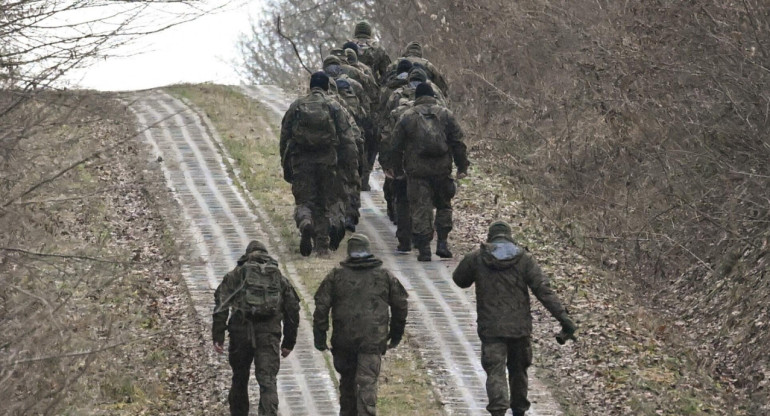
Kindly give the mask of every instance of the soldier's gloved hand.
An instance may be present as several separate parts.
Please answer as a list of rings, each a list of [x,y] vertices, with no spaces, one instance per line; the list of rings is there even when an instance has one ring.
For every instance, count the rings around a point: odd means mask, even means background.
[[[557,335],[557,341],[560,344],[564,344],[567,340],[571,340],[575,341],[576,339],[574,335],[578,328],[576,324],[572,320],[566,312],[557,318],[560,323],[562,327],[562,331]]]
[[[390,336],[390,341],[387,347],[388,349],[392,349],[397,347],[400,343],[402,338],[402,334],[397,336]]]
[[[328,349],[327,340],[327,336],[325,331],[314,329],[314,347],[319,351],[324,351]]]

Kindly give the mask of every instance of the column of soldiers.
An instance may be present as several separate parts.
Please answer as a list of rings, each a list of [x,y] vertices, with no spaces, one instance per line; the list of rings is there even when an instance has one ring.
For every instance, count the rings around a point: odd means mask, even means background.
[[[451,201],[457,190],[456,180],[467,176],[469,165],[462,129],[447,105],[447,82],[439,70],[423,56],[421,44],[411,41],[399,59],[393,61],[373,37],[371,25],[360,21],[355,27],[353,38],[324,58],[321,70],[310,75],[309,93],[293,102],[281,123],[280,152],[285,181],[291,182],[295,203],[294,219],[300,232],[300,253],[307,257],[314,251],[321,257],[338,248],[347,230],[354,232],[359,219],[360,193],[369,189],[369,177],[377,157],[386,177],[384,188],[389,217],[397,225],[398,252],[407,253],[417,248],[417,261],[431,261],[430,241],[437,236],[436,253],[440,258],[452,258],[447,239],[452,227]],[[530,290],[562,325],[559,343],[573,338],[577,329],[532,257],[515,243],[510,225],[497,221],[490,226],[488,237],[478,250],[463,257],[452,278],[463,289],[475,284],[478,313],[478,330],[482,345],[482,366],[487,373],[488,411],[494,416],[503,416],[509,407],[520,416],[528,410],[526,370],[531,363]],[[334,367],[340,375],[340,416],[376,415],[377,383],[383,353],[401,343],[407,317],[407,291],[371,252],[368,237],[354,233],[347,242],[347,259],[328,273],[316,292],[313,319],[314,348],[327,351],[327,331],[332,327],[331,346]],[[297,294],[263,244],[253,241],[216,291],[212,332],[216,352],[224,353],[224,332],[230,331],[229,360],[234,372],[229,398],[231,415],[248,415],[247,383],[252,362],[260,388],[259,415],[277,415],[278,401],[276,379],[281,358],[290,355],[296,341],[300,307]]]

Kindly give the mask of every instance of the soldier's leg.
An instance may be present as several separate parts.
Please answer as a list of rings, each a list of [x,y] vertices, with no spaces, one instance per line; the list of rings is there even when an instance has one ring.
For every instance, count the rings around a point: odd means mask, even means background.
[[[378,378],[381,367],[381,356],[378,352],[373,354],[367,353],[358,353],[358,363],[356,373],[356,382],[358,386],[357,403],[358,416],[372,416],[376,415],[376,410],[378,383]]]
[[[435,179],[431,182],[434,198],[433,203],[436,208],[435,225],[437,237],[437,245],[436,254],[443,258],[451,258],[452,254],[448,245],[448,236],[453,227],[451,201],[456,192],[455,181],[450,177],[440,177]]]
[[[228,349],[228,360],[233,372],[232,378],[232,382],[228,397],[231,416],[247,416],[249,411],[248,382],[250,370],[254,357],[254,349],[245,331],[231,330],[230,331],[230,343]]]
[[[372,125],[370,122],[367,126],[365,123],[364,134],[365,143],[364,145],[366,157],[366,163],[362,177],[362,190],[366,191],[370,191],[369,180],[379,149],[379,139],[375,133]]]
[[[491,415],[504,415],[509,406],[508,387],[508,383],[506,379],[506,361],[508,354],[508,346],[506,340],[499,338],[485,337],[481,339],[482,347],[482,355],[481,360],[482,366],[487,375],[486,388],[489,401],[487,408]]]
[[[432,190],[429,179],[421,178],[407,177],[407,194],[412,223],[413,242],[419,251],[418,258],[419,261],[431,261],[430,244],[434,234],[433,223],[433,199]]]
[[[295,201],[295,207],[294,216],[296,224],[302,235],[300,246],[300,251],[303,256],[309,255],[312,250],[312,241],[315,231],[315,226],[313,214],[315,210],[315,193],[313,190],[315,186],[315,170],[312,165],[304,164],[297,164],[292,167],[294,174],[292,182],[292,191]]]
[[[260,396],[258,412],[259,416],[277,416],[278,409],[277,376],[280,366],[280,337],[276,334],[256,334],[255,371],[256,379],[259,385],[260,392]]]
[[[407,183],[405,179],[392,180],[396,209],[397,229],[396,234],[398,241],[398,251],[406,252],[412,250],[412,220],[409,210],[410,206],[408,198]]]
[[[338,349],[333,349],[332,353],[333,357],[333,362],[335,369],[340,375],[339,381],[340,395],[340,416],[357,416],[356,401],[356,372],[358,364],[357,361],[357,353]]]
[[[319,252],[328,251],[329,245],[329,232],[332,219],[336,222],[342,223],[341,219],[334,217],[334,205],[337,200],[335,192],[335,185],[337,182],[336,167],[332,165],[322,165],[317,165],[315,186],[313,192],[317,207],[313,214],[315,225],[315,243]]]
[[[386,201],[388,218],[394,223],[396,223],[396,213],[394,191],[394,180],[388,177],[386,177],[384,181],[383,188],[383,196]]]
[[[510,389],[510,406],[514,411],[522,414],[529,409],[530,403],[527,398],[528,390],[527,368],[532,364],[532,358],[531,339],[528,337],[510,339],[508,351],[508,361],[507,365],[508,369]]]

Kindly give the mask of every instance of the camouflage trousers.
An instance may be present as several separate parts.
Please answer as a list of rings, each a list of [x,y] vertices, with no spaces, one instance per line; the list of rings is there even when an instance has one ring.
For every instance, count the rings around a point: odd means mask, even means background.
[[[335,166],[316,163],[293,164],[292,192],[295,199],[295,210],[294,217],[298,228],[305,221],[310,221],[315,231],[315,241],[314,246],[318,248],[328,248],[329,242],[329,234],[330,221],[334,211],[334,205],[337,201],[337,193],[335,187],[337,178]]]
[[[397,227],[396,236],[399,242],[407,242],[411,243],[412,235],[412,221],[408,196],[408,187],[406,179],[393,179],[392,189],[395,208],[396,223]],[[450,229],[451,227],[451,216],[450,218]]]
[[[433,239],[434,225],[439,239],[446,239],[452,228],[452,212],[451,201],[455,191],[453,178],[445,176],[435,176],[431,177],[407,177],[407,192],[411,221],[412,233],[416,244],[428,243]],[[436,212],[434,221],[434,207]]]
[[[258,416],[277,416],[278,408],[277,377],[280,365],[280,338],[279,334],[264,333],[249,334],[245,327],[230,328],[229,363],[233,371],[232,383],[228,397],[231,416],[247,416],[249,412],[248,383],[252,362],[254,365],[256,379],[260,389],[260,395],[258,411]]]
[[[380,142],[379,135],[375,130],[374,124],[370,120],[366,120],[363,127],[364,133],[364,152],[363,156],[364,164],[361,170],[362,189],[369,189],[368,182],[371,173],[379,151]]]
[[[376,410],[378,383],[378,378],[381,367],[381,355],[377,353],[364,353],[355,351],[343,350],[337,348],[332,350],[334,368],[340,375],[340,416],[376,416]]]
[[[483,368],[487,374],[486,388],[489,401],[487,409],[491,414],[503,414],[509,407],[515,411],[524,412],[529,409],[530,403],[527,398],[528,388],[527,368],[532,364],[532,357],[531,341],[530,337],[513,338],[481,337],[482,347],[482,355],[481,360]],[[508,371],[508,378],[506,381],[506,367]]]

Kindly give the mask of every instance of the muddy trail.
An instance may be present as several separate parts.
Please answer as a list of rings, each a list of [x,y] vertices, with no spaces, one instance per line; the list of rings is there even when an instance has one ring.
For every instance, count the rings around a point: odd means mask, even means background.
[[[262,240],[282,264],[286,275],[298,289],[303,302],[302,320],[297,345],[293,354],[283,361],[279,381],[280,415],[332,415],[338,412],[335,376],[322,355],[312,348],[312,296],[303,285],[286,250],[296,242],[281,240],[281,234],[265,212],[265,207],[244,189],[237,167],[222,144],[217,132],[204,114],[182,101],[158,90],[135,93],[127,98],[141,128],[147,128],[143,136],[152,149],[152,158],[161,158],[167,185],[173,191],[188,228],[186,239],[195,242],[196,257],[184,262],[183,274],[200,319],[208,329],[213,301],[213,292],[223,275],[231,269],[250,239]],[[407,330],[411,342],[428,368],[445,411],[449,415],[486,415],[485,375],[480,363],[480,345],[476,332],[475,302],[471,291],[462,291],[453,284],[450,276],[457,260],[417,263],[416,256],[395,254],[395,228],[387,218],[382,191],[382,173],[378,172],[371,177],[371,191],[362,193],[362,217],[358,230],[370,236],[375,253],[404,284],[410,295],[410,315]],[[254,86],[240,89],[244,94],[268,107],[274,114],[270,121],[277,124],[292,99],[276,87]],[[561,415],[561,410],[544,385],[530,371],[530,399],[533,405],[528,414],[534,416]],[[259,389],[253,389],[251,401],[255,404]]]

